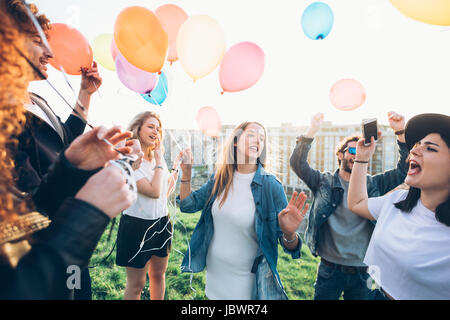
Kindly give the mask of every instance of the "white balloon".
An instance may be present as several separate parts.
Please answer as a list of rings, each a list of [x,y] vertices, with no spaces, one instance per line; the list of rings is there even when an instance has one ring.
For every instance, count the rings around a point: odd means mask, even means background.
[[[181,27],[178,32],[176,43],[177,50],[179,59],[184,70],[194,81],[204,77],[213,71],[220,63],[224,55],[226,47],[224,34],[219,24],[212,18],[206,15],[194,15],[189,18]]]

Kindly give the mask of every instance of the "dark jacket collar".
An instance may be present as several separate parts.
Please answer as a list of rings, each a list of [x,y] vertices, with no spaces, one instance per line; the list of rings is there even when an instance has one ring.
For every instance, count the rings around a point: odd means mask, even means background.
[[[339,169],[337,169],[334,174],[333,177],[332,184],[332,188],[335,189],[343,189],[342,185],[340,181],[339,173]]]

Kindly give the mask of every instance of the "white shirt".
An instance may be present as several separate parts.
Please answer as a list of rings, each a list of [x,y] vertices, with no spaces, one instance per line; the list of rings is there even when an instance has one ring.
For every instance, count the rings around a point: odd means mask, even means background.
[[[124,211],[124,214],[135,217],[148,220],[154,220],[168,215],[167,201],[168,181],[168,175],[169,175],[166,163],[163,162],[164,169],[156,169],[158,170],[162,170],[163,175],[161,181],[161,193],[159,199],[151,198],[138,192],[136,200],[133,205]],[[136,182],[145,178],[151,181],[154,175],[155,161],[150,162],[144,159],[139,169],[134,172],[135,176]]]
[[[255,214],[256,208],[250,186],[255,173],[243,174],[235,171],[232,184],[225,202],[221,208],[219,207],[220,201],[219,197],[213,202],[212,212],[214,231],[207,255],[206,266],[206,282],[205,293],[208,298],[214,300],[220,299],[225,300],[251,300],[255,277],[251,270],[259,247],[255,229]]]
[[[391,296],[395,299],[403,300],[428,299],[450,299],[450,227],[436,220],[435,213],[423,206],[420,200],[410,213],[403,212],[396,208],[393,204],[406,198],[407,190],[398,190],[386,196],[368,199],[368,207],[371,214],[377,221],[364,261],[369,267],[369,273],[374,272],[373,279]]]

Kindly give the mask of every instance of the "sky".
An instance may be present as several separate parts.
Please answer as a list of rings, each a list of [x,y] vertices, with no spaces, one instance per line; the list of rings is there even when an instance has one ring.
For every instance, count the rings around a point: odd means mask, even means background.
[[[114,21],[122,9],[137,4],[153,11],[163,4],[173,3],[184,9],[188,15],[205,14],[216,20],[224,32],[227,49],[238,42],[251,41],[261,47],[265,55],[265,66],[263,75],[253,87],[241,92],[221,94],[218,68],[207,76],[194,82],[184,71],[179,61],[170,66],[168,61],[162,69],[168,77],[169,95],[161,107],[148,103],[138,94],[126,88],[119,80],[115,72],[99,67],[103,82],[99,92],[92,97],[88,122],[95,126],[127,125],[136,114],[149,110],[160,113],[164,128],[197,128],[196,119],[197,112],[201,107],[210,106],[218,111],[223,124],[237,125],[244,121],[257,121],[268,127],[275,127],[287,123],[297,126],[308,125],[312,116],[318,112],[324,113],[325,120],[337,124],[359,124],[363,118],[378,118],[379,123],[387,124],[387,111],[396,111],[408,119],[417,114],[427,112],[450,114],[450,27],[434,26],[415,21],[403,15],[386,0],[326,0],[334,15],[334,26],[327,38],[320,41],[309,40],[302,31],[301,18],[304,9],[315,1],[289,0],[272,1],[264,0],[174,0],[168,1],[106,0],[34,0],[40,11],[46,14],[51,21],[69,24],[81,31],[91,44],[98,35],[113,32]],[[353,111],[341,111],[334,108],[329,99],[329,91],[335,82],[345,78],[355,79],[364,86],[367,98],[361,107]],[[46,98],[56,112],[64,119],[71,111],[44,80],[30,84],[30,89]],[[75,95],[69,88],[60,72],[49,66],[49,79],[68,100],[75,104]],[[81,76],[69,76],[69,81],[78,94]]]

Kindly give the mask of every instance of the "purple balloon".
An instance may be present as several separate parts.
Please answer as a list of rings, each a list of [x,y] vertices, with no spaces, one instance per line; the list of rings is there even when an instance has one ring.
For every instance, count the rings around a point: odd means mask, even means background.
[[[120,80],[125,86],[131,90],[141,94],[147,93],[153,89],[156,85],[158,77],[158,73],[151,73],[141,70],[130,63],[119,53],[118,54],[115,63],[116,67],[116,71],[118,76]]]

